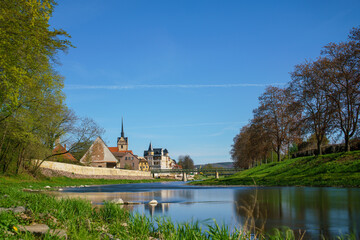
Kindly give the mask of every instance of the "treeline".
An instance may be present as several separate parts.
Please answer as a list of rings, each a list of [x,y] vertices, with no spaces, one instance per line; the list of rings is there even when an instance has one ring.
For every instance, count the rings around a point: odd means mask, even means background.
[[[56,140],[60,139],[68,143],[73,152],[79,151],[89,142],[92,137],[101,131],[91,119],[79,119],[65,104],[65,96],[63,92],[63,77],[54,69],[58,53],[72,47],[68,33],[61,29],[50,30],[49,21],[55,5],[53,0],[32,1],[26,0],[1,0],[0,5],[0,173],[18,173],[22,169],[28,169],[35,173],[38,166],[30,165],[32,159],[44,160],[49,159],[54,155],[52,151]]]
[[[313,61],[307,61],[296,66],[291,74],[291,81],[283,88],[272,86],[267,87],[264,92],[259,98],[259,107],[253,110],[253,116],[248,125],[244,126],[235,137],[231,152],[236,167],[247,168],[260,163],[276,159],[280,161],[283,157],[299,150],[299,146],[305,146],[310,140],[316,147],[316,154],[322,154],[324,145],[328,142],[328,136],[341,136],[344,151],[350,151],[350,142],[359,135],[358,127],[360,108],[360,27],[352,29],[346,41],[338,43],[330,43],[323,48],[319,57]]]

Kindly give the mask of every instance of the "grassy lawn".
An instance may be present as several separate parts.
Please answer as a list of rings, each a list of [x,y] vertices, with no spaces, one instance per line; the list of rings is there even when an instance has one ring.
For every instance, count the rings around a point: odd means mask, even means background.
[[[351,187],[360,187],[360,151],[353,151],[355,152],[330,154],[319,156],[304,157],[266,164],[261,165],[248,170],[245,170],[228,177],[223,177],[219,179],[212,179],[191,183],[197,185],[253,185],[276,186],[328,186]]]
[[[40,189],[46,186],[55,187],[75,186],[86,185],[97,185],[116,184],[139,183],[161,182],[168,181],[175,181],[171,179],[154,179],[138,180],[116,179],[115,180],[109,179],[76,179],[65,177],[42,177],[38,179],[34,179],[32,176],[26,175],[20,175],[18,176],[0,176],[0,186],[10,186],[14,188],[19,188],[24,189],[22,188]]]

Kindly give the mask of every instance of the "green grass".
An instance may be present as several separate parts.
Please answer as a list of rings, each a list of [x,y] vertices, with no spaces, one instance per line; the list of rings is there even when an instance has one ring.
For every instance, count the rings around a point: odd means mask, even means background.
[[[224,177],[217,179],[212,179],[191,183],[195,185],[252,185],[275,186],[327,186],[350,187],[360,187],[360,151],[354,151],[354,152],[330,154],[319,156],[304,157],[282,161],[282,162],[269,163],[246,170],[240,172],[228,177]]]
[[[150,218],[143,215],[133,214],[117,205],[106,201],[102,207],[93,207],[90,202],[82,199],[58,199],[44,193],[40,193],[26,192],[22,191],[23,186],[18,178],[2,177],[0,183],[0,207],[6,208],[10,207],[23,206],[27,209],[25,213],[0,212],[0,239],[38,239],[38,237],[28,233],[19,232],[15,229],[22,225],[28,225],[34,223],[46,224],[52,229],[65,229],[69,239],[109,239],[112,237],[122,239],[144,239],[148,240],[151,237],[161,239],[250,239],[250,233],[248,232],[237,230],[233,232],[226,226],[220,226],[215,223],[208,226],[210,230],[204,231],[198,222],[173,223],[170,218]],[[41,187],[52,182],[55,186],[68,185],[67,180],[62,179],[50,179],[42,181],[32,181],[22,177],[22,181],[33,186]],[[59,239],[58,237],[47,234],[41,239]],[[61,180],[65,180],[59,184],[53,183]],[[79,183],[92,183],[81,180]],[[261,235],[263,240],[267,235]],[[76,179],[76,184],[79,184]]]
[[[76,179],[65,177],[51,177],[53,178],[45,177],[40,177],[37,179],[29,175],[23,174],[24,175],[12,176],[0,176],[0,186],[3,185],[11,186],[15,188],[21,188],[21,189],[25,188],[40,189],[46,186],[55,187],[75,186],[86,185],[97,185],[116,184],[139,183],[155,182],[174,181],[173,179],[154,179],[136,180],[118,179],[114,180],[108,179]]]

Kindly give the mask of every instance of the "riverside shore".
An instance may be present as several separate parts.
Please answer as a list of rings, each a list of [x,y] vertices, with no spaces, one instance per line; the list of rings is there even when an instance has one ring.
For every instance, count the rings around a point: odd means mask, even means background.
[[[347,152],[317,156],[303,157],[285,160],[280,162],[274,162],[260,165],[256,167],[247,170],[241,171],[231,176],[226,177],[222,177],[218,179],[215,178],[189,183],[193,185],[200,185],[235,186],[306,186],[329,187],[360,187],[360,151],[355,151],[351,152]]]

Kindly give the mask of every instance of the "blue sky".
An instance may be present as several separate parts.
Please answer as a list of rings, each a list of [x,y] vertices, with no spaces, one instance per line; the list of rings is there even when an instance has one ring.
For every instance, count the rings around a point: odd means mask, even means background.
[[[289,74],[296,64],[302,63],[306,59],[315,59],[320,53],[322,47],[328,43],[345,40],[351,28],[360,25],[360,1],[233,1],[189,0],[175,1],[67,0],[61,0],[58,4],[51,20],[52,27],[65,29],[72,37],[71,41],[77,47],[58,57],[61,65],[56,68],[65,78],[66,103],[79,115],[91,117],[107,131],[103,137],[108,146],[116,146],[116,140],[121,130],[121,117],[124,117],[125,134],[129,139],[129,148],[141,157],[151,141],[154,147],[167,148],[171,157],[177,160],[179,155],[189,154],[197,164],[226,161],[231,161],[229,153],[233,138],[252,117],[252,110],[257,107],[259,97],[267,85],[284,85],[291,79]]]

